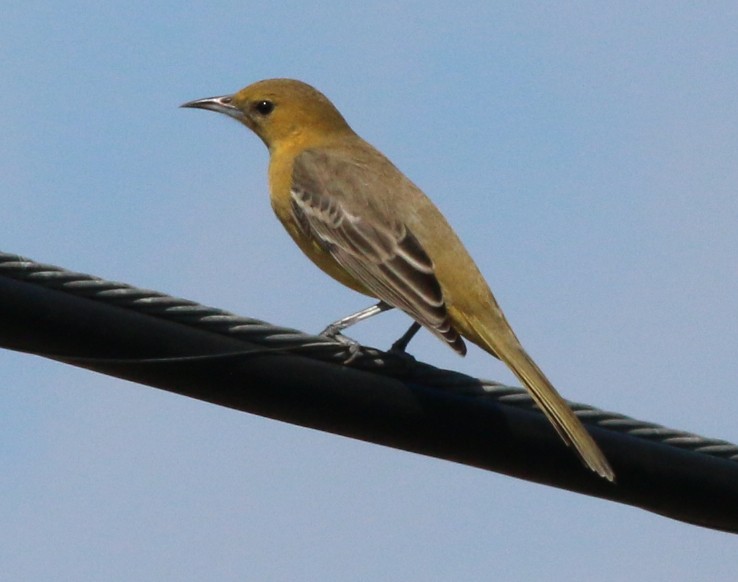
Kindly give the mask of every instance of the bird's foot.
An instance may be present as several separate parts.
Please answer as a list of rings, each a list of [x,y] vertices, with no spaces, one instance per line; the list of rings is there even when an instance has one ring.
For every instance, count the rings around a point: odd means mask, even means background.
[[[336,324],[331,324],[318,335],[335,341],[342,344],[348,348],[348,357],[343,362],[344,365],[348,365],[357,359],[361,353],[361,343],[340,333],[343,328],[335,325]]]
[[[349,339],[342,335],[341,331],[346,327],[339,324],[339,322],[334,322],[321,331],[318,335],[339,341],[343,342]]]

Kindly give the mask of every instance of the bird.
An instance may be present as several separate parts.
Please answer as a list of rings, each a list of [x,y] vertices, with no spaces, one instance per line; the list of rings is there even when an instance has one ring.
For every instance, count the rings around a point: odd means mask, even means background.
[[[408,335],[422,326],[463,356],[466,352],[465,338],[506,364],[522,383],[565,443],[573,448],[585,466],[609,482],[615,482],[614,472],[600,448],[517,338],[480,271],[454,230],[434,203],[381,152],[357,135],[333,103],[313,86],[294,79],[260,80],[233,94],[185,102],[182,107],[209,110],[232,117],[254,132],[269,150],[269,186],[272,209],[295,243],[320,269],[349,288],[379,300],[378,304],[341,320],[328,328],[333,334],[362,319],[395,307],[415,320]]]

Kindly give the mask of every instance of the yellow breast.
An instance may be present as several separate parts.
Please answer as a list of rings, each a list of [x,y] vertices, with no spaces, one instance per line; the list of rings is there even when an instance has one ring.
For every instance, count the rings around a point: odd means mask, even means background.
[[[374,295],[340,266],[312,237],[306,236],[296,221],[292,210],[291,189],[293,162],[300,149],[294,147],[289,150],[282,148],[271,152],[269,171],[270,200],[274,212],[289,234],[305,255],[323,271],[339,282],[358,292],[373,297]]]

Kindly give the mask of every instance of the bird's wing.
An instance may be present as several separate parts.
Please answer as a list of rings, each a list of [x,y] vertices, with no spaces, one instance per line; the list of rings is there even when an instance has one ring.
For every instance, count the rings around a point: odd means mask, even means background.
[[[367,165],[356,164],[328,150],[311,149],[305,151],[296,157],[293,168],[291,190],[291,208],[296,222],[305,235],[313,239],[347,272],[381,300],[405,312],[451,346],[454,350],[463,355],[467,351],[464,342],[450,322],[441,287],[436,277],[433,262],[408,227],[374,200],[387,198],[372,196],[373,189],[385,187],[384,181],[367,169]]]

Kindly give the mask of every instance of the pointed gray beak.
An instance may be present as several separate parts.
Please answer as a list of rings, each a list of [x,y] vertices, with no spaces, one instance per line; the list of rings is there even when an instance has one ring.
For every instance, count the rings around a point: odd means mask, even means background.
[[[179,107],[186,108],[196,108],[209,110],[224,114],[239,120],[243,120],[243,113],[232,104],[233,98],[232,94],[224,96],[214,97],[195,100],[184,103]]]

